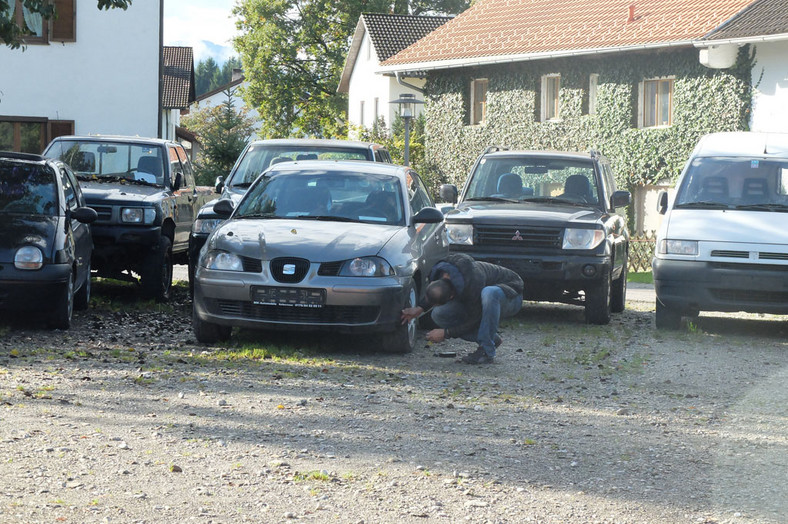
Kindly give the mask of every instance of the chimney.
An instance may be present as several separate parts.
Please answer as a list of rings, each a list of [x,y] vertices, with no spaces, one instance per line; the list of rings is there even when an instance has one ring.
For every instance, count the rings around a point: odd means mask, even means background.
[[[631,23],[635,21],[635,4],[631,4],[630,6],[629,4],[629,15],[627,23]]]
[[[234,68],[232,71],[231,81],[235,81],[243,78],[243,74],[242,69],[238,68]]]

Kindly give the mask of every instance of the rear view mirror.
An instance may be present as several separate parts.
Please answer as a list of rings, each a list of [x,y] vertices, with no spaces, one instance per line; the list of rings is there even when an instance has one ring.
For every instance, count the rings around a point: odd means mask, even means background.
[[[658,193],[657,202],[657,212],[662,215],[666,213],[668,205],[668,192],[663,190]]]
[[[413,223],[438,223],[442,222],[444,218],[442,213],[438,209],[431,207],[425,207],[418,212],[413,218]]]
[[[223,191],[224,185],[224,178],[221,176],[216,176],[214,187],[215,193],[220,193]]]
[[[87,207],[79,207],[73,211],[72,217],[81,223],[89,224],[95,221],[98,217],[97,212],[93,208]]]
[[[117,151],[117,147],[113,146],[101,145],[97,147],[97,151],[100,153],[116,153]]]
[[[214,205],[213,210],[215,214],[223,218],[226,218],[230,216],[234,210],[234,205],[232,200],[226,198],[217,201]]]
[[[458,197],[458,191],[456,186],[452,184],[441,184],[439,192],[440,199],[446,202],[453,204],[457,203]]]
[[[618,190],[620,191],[615,191],[611,197],[611,205],[613,209],[626,206],[631,202],[631,196],[630,192],[626,191]]]

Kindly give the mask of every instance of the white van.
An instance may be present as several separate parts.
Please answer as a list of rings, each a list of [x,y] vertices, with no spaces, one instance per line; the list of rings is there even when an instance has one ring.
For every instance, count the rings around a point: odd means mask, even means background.
[[[743,132],[706,134],[698,143],[680,176],[674,200],[669,206],[667,193],[660,193],[657,210],[665,216],[657,238],[656,254],[652,264],[656,295],[656,328],[677,329],[683,316],[697,316],[700,311],[745,312],[788,314],[788,134]]]

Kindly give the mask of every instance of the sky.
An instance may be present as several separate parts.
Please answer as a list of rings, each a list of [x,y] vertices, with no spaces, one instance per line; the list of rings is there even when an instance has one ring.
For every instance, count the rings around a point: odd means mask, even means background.
[[[237,0],[164,0],[164,45],[177,46],[187,46],[193,48],[195,65],[210,56],[220,65],[232,56],[237,56],[232,47],[231,40],[237,33],[232,12]]]

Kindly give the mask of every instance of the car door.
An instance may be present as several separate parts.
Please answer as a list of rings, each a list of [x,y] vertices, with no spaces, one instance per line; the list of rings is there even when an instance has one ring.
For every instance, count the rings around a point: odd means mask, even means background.
[[[428,276],[432,266],[448,254],[448,244],[445,237],[445,229],[444,222],[435,224],[421,223],[413,225],[415,229],[414,243],[412,247],[414,259],[418,261],[422,275],[421,290],[425,289]],[[406,179],[409,204],[413,216],[426,207],[435,207],[433,202],[423,182],[415,171],[409,170]]]
[[[82,283],[86,277],[86,272],[90,270],[90,262],[93,246],[90,225],[80,222],[73,217],[73,213],[77,208],[85,206],[85,201],[78,183],[72,171],[66,165],[60,165],[59,170],[67,216],[66,227],[71,230],[65,233],[72,238],[77,269],[77,282]]]
[[[175,223],[175,230],[173,244],[173,252],[183,251],[188,245],[189,232],[196,213],[195,207],[197,199],[193,180],[191,176],[191,170],[187,173],[181,160],[185,155],[180,147],[168,145],[168,154],[170,166],[171,185],[173,189],[172,194],[175,201],[173,216]]]

